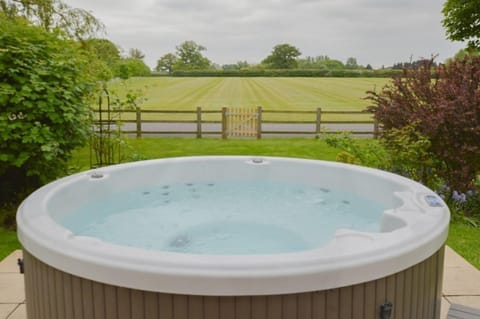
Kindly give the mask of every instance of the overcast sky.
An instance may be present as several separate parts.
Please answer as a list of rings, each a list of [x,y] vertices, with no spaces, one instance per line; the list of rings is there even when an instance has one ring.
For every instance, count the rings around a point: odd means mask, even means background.
[[[440,0],[135,0],[63,0],[69,5],[89,10],[106,25],[106,37],[128,53],[128,48],[137,48],[146,54],[145,62],[153,68],[158,58],[167,53],[174,52],[177,45],[186,40],[192,40],[206,47],[205,55],[215,63],[226,64],[246,60],[250,63],[258,63],[269,54],[276,44],[287,43],[298,47],[304,56],[326,55],[345,62],[348,57],[356,57],[359,64],[370,64],[376,67],[389,66],[396,62],[408,61],[412,55],[414,59],[438,54],[438,61],[443,61],[463,47],[462,43],[453,43],[445,40],[445,32],[441,24],[442,17],[441,10],[444,1]]]

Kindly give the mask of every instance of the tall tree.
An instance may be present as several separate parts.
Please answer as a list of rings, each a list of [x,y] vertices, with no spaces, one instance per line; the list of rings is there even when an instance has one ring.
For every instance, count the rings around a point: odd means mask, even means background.
[[[129,57],[135,59],[143,60],[145,56],[145,54],[141,51],[140,50],[135,48],[131,48],[129,51]]]
[[[344,69],[344,65],[340,60],[331,59],[325,55],[315,56],[317,57],[308,56],[302,59],[298,59],[298,68],[303,69],[327,69],[331,70],[340,69]]]
[[[148,66],[140,59],[130,57],[121,59],[119,63],[118,68],[116,75],[123,79],[127,79],[134,76],[143,76],[150,75],[151,72]]]
[[[358,68],[358,64],[356,58],[352,57],[349,57],[346,62],[345,67],[348,69],[354,69]]]
[[[104,25],[90,13],[83,9],[73,8],[64,3],[59,0],[0,0],[0,11],[8,18],[14,18],[18,16],[25,18],[34,24],[39,26],[47,31],[60,30],[66,37],[78,40],[94,36],[99,32],[104,31]]]
[[[207,69],[210,67],[211,63],[209,59],[203,56],[202,51],[206,50],[205,46],[200,45],[193,41],[185,41],[176,47],[176,54],[178,58],[174,66],[175,69],[182,70],[192,70]]]
[[[171,53],[166,53],[168,54],[163,55],[157,62],[155,69],[158,72],[165,72],[169,74],[173,73],[173,68],[177,60],[177,56],[175,54]]]
[[[480,56],[480,48],[474,49],[466,48],[468,49],[462,49],[457,52],[454,56],[455,59],[459,60],[463,59],[467,56]]]
[[[299,49],[289,44],[279,44],[274,47],[270,55],[265,58],[261,63],[265,65],[269,68],[276,69],[287,69],[296,68],[298,64],[297,59],[301,54]]]
[[[442,22],[447,34],[447,38],[454,41],[468,41],[468,46],[471,48],[480,48],[480,0],[447,0],[443,7],[442,13],[444,14],[444,18]]]
[[[247,61],[239,61],[235,64],[225,64],[221,66],[221,69],[226,70],[239,70],[246,69],[250,66],[249,65]]]
[[[102,60],[108,63],[112,63],[117,61],[120,57],[120,51],[118,47],[108,39],[96,38],[91,38],[83,42],[88,49],[94,51],[97,56]]]
[[[106,39],[95,38],[91,38],[81,42],[82,47],[85,51],[89,52],[91,57],[89,65],[94,72],[98,74],[100,79],[104,80],[108,80],[112,78],[117,71],[119,63],[121,58],[119,49],[115,44],[110,41]]]

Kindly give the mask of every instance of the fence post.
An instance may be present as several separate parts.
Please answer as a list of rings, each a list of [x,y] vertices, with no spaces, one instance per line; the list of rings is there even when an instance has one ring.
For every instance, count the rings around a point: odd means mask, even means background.
[[[136,136],[137,138],[141,138],[142,136],[142,126],[141,113],[141,109],[140,107],[136,107]]]
[[[321,133],[321,122],[322,110],[319,106],[316,111],[316,129],[315,127],[316,138],[318,138],[320,133]]]
[[[257,139],[261,139],[262,135],[262,108],[263,107],[259,106],[257,108]]]
[[[196,137],[198,138],[202,138],[202,114],[201,107],[199,106],[196,111],[197,130]]]
[[[221,126],[222,134],[222,139],[226,139],[227,137],[227,109],[226,107],[222,107],[222,128]]]
[[[374,135],[373,133],[375,139],[377,139],[379,135],[379,123],[377,119],[374,119],[374,133],[373,131]]]

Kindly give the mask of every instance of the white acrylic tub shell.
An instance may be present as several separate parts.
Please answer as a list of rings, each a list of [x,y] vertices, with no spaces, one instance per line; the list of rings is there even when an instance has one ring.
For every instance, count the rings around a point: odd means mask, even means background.
[[[107,167],[66,177],[40,188],[26,199],[19,208],[17,218],[19,239],[26,250],[50,266],[81,277],[113,285],[143,290],[195,295],[260,295],[294,293],[321,290],[353,285],[387,276],[405,269],[426,259],[441,248],[447,237],[449,218],[448,208],[431,190],[413,181],[387,172],[356,166],[331,162],[286,158],[242,156],[176,158],[138,162]],[[88,202],[113,193],[157,183],[190,182],[225,178],[263,179],[291,181],[354,192],[368,199],[374,199],[393,209],[385,211],[382,221],[382,233],[368,233],[339,228],[330,243],[317,249],[291,253],[254,255],[209,255],[174,253],[115,245],[90,237],[76,236],[54,220]],[[432,207],[425,196],[433,196],[436,205]]]

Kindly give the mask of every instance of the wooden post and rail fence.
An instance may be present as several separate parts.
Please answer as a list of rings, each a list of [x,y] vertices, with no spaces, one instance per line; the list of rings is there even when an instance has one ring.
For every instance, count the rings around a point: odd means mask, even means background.
[[[368,135],[378,138],[379,130],[379,125],[373,118],[371,113],[362,111],[324,111],[320,108],[313,110],[266,110],[259,106],[254,108],[230,108],[224,107],[218,110],[206,110],[198,107],[194,110],[157,110],[141,109],[112,111],[118,116],[113,120],[98,115],[107,111],[101,110],[95,110],[98,125],[115,124],[121,123],[120,132],[133,135],[139,138],[143,136],[176,135],[193,135],[201,139],[204,135],[213,136],[220,136],[225,139],[232,138],[252,137],[259,139],[264,135],[308,135],[317,136],[327,129],[328,133],[337,133],[348,131],[355,135]],[[352,129],[347,126],[369,125],[369,129]],[[352,120],[356,115],[361,120]],[[170,125],[170,129],[159,129]],[[285,129],[290,125],[294,129]],[[163,117],[160,119],[154,119],[159,116]],[[340,128],[343,124],[347,128]],[[325,117],[331,117],[325,121]]]

